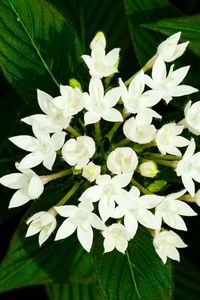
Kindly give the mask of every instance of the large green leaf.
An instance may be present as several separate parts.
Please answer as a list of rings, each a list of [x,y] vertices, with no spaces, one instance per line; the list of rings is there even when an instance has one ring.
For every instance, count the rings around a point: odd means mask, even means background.
[[[161,41],[159,33],[153,34],[148,30],[142,27],[140,24],[153,22],[159,19],[170,16],[180,16],[181,12],[166,0],[142,0],[144,1],[136,0],[135,1],[129,0],[124,0],[127,15],[129,23],[129,27],[132,40],[133,44],[140,66],[143,66],[154,54],[160,41]]]
[[[153,248],[152,240],[147,232],[140,229],[133,240],[129,243],[128,252],[124,255],[116,251],[102,255],[103,249],[102,251],[101,241],[97,240],[94,253],[94,265],[98,282],[102,291],[102,299],[111,300],[162,300],[171,299],[172,289],[172,278],[170,265],[163,265],[163,264]]]
[[[159,20],[151,24],[145,24],[145,27],[167,35],[170,35],[177,32],[177,31],[181,31],[182,35],[181,36],[184,41],[189,40],[190,42],[188,46],[193,52],[199,56],[200,56],[200,14],[196,15],[178,18],[168,19]]]
[[[81,49],[80,44],[71,25],[67,21],[57,10],[44,0],[26,0],[22,1],[14,0],[0,0],[0,65],[5,76],[12,85],[26,100],[35,100],[36,88],[44,90],[50,93],[58,93],[58,83],[66,83],[74,72],[78,72],[77,67],[77,60],[81,53]]]
[[[97,293],[97,291],[94,285],[92,284],[55,284],[51,285],[46,285],[46,290],[50,300],[102,300]]]
[[[69,238],[63,241],[55,242],[51,239],[40,248],[39,249],[37,236],[25,238],[25,233],[27,229],[25,222],[29,216],[38,211],[45,210],[55,202],[55,199],[59,200],[63,196],[62,188],[55,188],[54,184],[52,184],[52,188],[47,190],[41,198],[34,203],[32,207],[22,220],[13,237],[7,254],[0,266],[0,292],[2,292],[21,287],[41,284],[54,283],[79,282],[87,283],[93,281],[93,274],[91,268],[91,254],[87,254],[80,246],[75,236]],[[63,184],[67,185],[67,179]]]

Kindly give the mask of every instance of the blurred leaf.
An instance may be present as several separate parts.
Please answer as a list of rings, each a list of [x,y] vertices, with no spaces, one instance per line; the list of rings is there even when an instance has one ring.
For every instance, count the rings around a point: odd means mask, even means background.
[[[41,89],[53,94],[59,90],[57,84],[62,83],[66,83],[73,74],[75,69],[77,73],[77,59],[81,54],[81,49],[80,44],[71,25],[67,21],[57,10],[44,0],[26,0],[22,1],[12,0],[0,0],[0,65],[6,78],[17,91],[21,95],[27,100],[32,100],[36,101],[36,88]]]
[[[157,47],[161,40],[159,34],[154,34],[145,28],[142,27],[141,24],[154,22],[163,18],[170,16],[180,16],[181,12],[177,8],[171,4],[166,0],[143,0],[142,2],[139,0],[131,1],[133,0],[124,0],[127,15],[129,23],[129,28],[133,44],[140,66],[142,66],[153,56],[156,51]]]
[[[174,294],[176,300],[189,300],[187,299],[195,300],[199,300],[200,298],[200,273],[192,263],[187,259],[183,257],[182,256],[181,263],[176,263],[175,266],[174,274],[175,280],[175,290]]]
[[[102,299],[98,296],[97,291],[94,285],[90,284],[75,284],[71,285],[67,284],[55,284],[51,285],[46,285],[46,290],[50,300],[99,300]]]
[[[196,15],[178,18],[168,19],[159,20],[151,24],[145,24],[145,27],[157,31],[155,32],[160,32],[166,35],[170,35],[179,31],[183,32],[182,33],[181,37],[183,41],[190,41],[189,45],[188,46],[193,52],[199,56],[200,56],[200,14]]]
[[[27,229],[26,220],[34,213],[38,211],[45,210],[51,206],[55,199],[59,199],[63,196],[60,189],[55,189],[55,185],[52,183],[52,190],[47,190],[41,198],[34,203],[32,207],[25,216],[16,230],[10,244],[10,246],[7,254],[0,266],[0,292],[2,292],[21,287],[41,284],[54,283],[79,282],[88,283],[93,280],[93,273],[91,269],[91,253],[87,254],[79,244],[75,236],[69,238],[63,241],[53,242],[52,238],[40,248],[38,244],[38,236],[25,238],[25,233]]]
[[[140,300],[166,300],[171,299],[172,289],[172,278],[170,264],[164,265],[163,264],[153,248],[152,240],[145,230],[139,230],[133,240],[129,243],[128,252],[128,256],[115,251],[102,255],[103,251],[102,246],[102,241],[96,241],[94,253],[94,265],[98,282],[102,293],[102,299],[111,300],[133,300],[131,299]],[[137,288],[138,294],[136,291]]]

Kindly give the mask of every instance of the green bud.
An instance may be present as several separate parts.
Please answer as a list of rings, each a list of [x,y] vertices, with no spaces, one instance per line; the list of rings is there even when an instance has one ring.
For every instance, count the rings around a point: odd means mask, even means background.
[[[80,82],[75,79],[76,78],[72,78],[69,80],[69,84],[72,88],[76,88],[77,87],[82,90],[82,88]]]
[[[157,180],[155,181],[148,186],[147,187],[147,188],[150,192],[155,193],[161,191],[167,184],[168,183],[164,180]]]

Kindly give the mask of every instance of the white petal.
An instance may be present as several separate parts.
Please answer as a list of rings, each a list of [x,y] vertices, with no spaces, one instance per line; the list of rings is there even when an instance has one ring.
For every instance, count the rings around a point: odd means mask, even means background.
[[[141,196],[139,200],[141,202],[141,206],[147,209],[151,209],[155,207],[161,202],[163,198],[162,196],[150,195],[143,195],[145,196]]]
[[[30,199],[36,199],[43,193],[44,187],[43,183],[41,179],[38,175],[33,175],[29,183],[28,192],[29,197],[30,195]]]
[[[79,240],[79,241],[83,247],[87,252],[90,252],[92,246],[93,238],[93,231],[91,226],[88,226],[87,230],[84,230],[80,227],[77,228],[77,236]]]
[[[38,103],[42,111],[46,114],[48,114],[48,110],[49,104],[52,100],[53,98],[49,95],[43,91],[42,91],[38,89],[37,88],[37,93]]]
[[[175,247],[172,247],[168,248],[167,252],[167,256],[172,259],[178,261],[180,261],[180,256],[178,251]]]
[[[104,92],[104,88],[101,80],[100,79],[96,77],[92,77],[89,84],[89,91],[91,98],[95,99],[93,100],[97,100],[101,101],[102,98],[103,100]]]
[[[198,89],[192,87],[188,85],[181,85],[177,86],[171,89],[173,90],[170,91],[172,96],[174,97],[178,97],[188,95],[193,93],[198,92]]]
[[[29,152],[35,151],[37,144],[37,139],[31,136],[26,135],[22,135],[20,136],[16,136],[9,138],[10,141],[20,148],[26,151],[31,151]]]
[[[103,100],[103,101],[107,107],[111,108],[112,107],[116,105],[121,95],[121,89],[120,87],[117,87],[113,88],[107,92]]]
[[[166,78],[166,66],[164,60],[160,57],[162,56],[158,56],[158,57],[155,62],[152,69],[152,78],[155,83],[159,83],[160,82]]]
[[[101,199],[100,199],[98,207],[99,213],[103,222],[106,222],[109,218],[110,217],[112,212],[115,207],[115,202],[111,200],[108,201],[107,199],[103,198]]]
[[[184,175],[181,177],[183,184],[187,190],[190,194],[190,195],[194,197],[195,193],[195,186],[193,181],[191,177],[186,175]]]
[[[9,204],[9,208],[12,208],[20,206],[26,204],[30,199],[30,198],[23,190],[19,190],[15,192],[11,199]]]
[[[45,166],[48,170],[52,170],[52,167],[55,161],[56,157],[56,152],[52,152],[52,153],[44,158],[43,162],[44,168]]]
[[[119,48],[115,48],[111,50],[111,51],[106,54],[105,59],[106,65],[112,66],[115,65],[119,57],[119,53],[120,49]]]
[[[180,84],[186,76],[189,70],[190,66],[184,66],[186,67],[182,67],[174,71],[173,72],[173,85],[176,86]]]
[[[70,219],[68,219],[64,221],[59,228],[56,234],[55,240],[63,239],[66,238],[72,234],[76,230],[77,226],[73,224],[68,220]]]
[[[129,86],[128,92],[129,90],[129,96],[132,97],[138,96],[141,95],[144,90],[145,85],[144,80],[144,73],[142,69],[132,80]]]
[[[178,214],[185,216],[196,216],[197,214],[190,206],[182,201],[178,200],[176,200],[176,205],[178,209]]]
[[[33,225],[31,223],[28,228],[26,233],[26,237],[29,237],[34,235],[40,232],[41,228]]]
[[[55,151],[59,150],[63,145],[65,140],[66,133],[62,131],[54,133],[51,137],[51,140],[53,144],[54,148]]]
[[[101,188],[99,186],[95,185],[95,186],[90,187],[86,190],[83,193],[79,199],[79,201],[82,201],[84,199],[88,199],[92,201],[93,202],[97,202],[100,198],[101,192]]]
[[[106,225],[105,227],[105,225],[97,215],[93,213],[91,213],[89,219],[89,221],[92,226],[93,227],[100,230],[105,230]]]
[[[104,240],[104,253],[110,252],[114,250],[115,246],[114,240],[108,237],[107,236]]]
[[[85,113],[84,116],[84,121],[85,125],[97,123],[100,119],[101,117],[100,115],[93,111],[89,111]]]
[[[121,114],[118,110],[114,108],[110,108],[109,110],[109,108],[102,114],[102,118],[107,121],[114,122],[122,122],[123,120],[123,118]]]
[[[129,233],[130,233],[132,239],[134,237],[137,231],[138,227],[138,222],[134,215],[130,213],[129,213],[125,215],[124,220],[124,225]]]
[[[21,167],[19,168],[25,169],[32,168],[40,164],[43,160],[43,156],[38,153],[31,153],[27,155],[20,161],[19,166]]]
[[[26,176],[24,174],[18,173],[11,173],[13,174],[6,175],[0,178],[0,184],[1,184],[12,189],[19,189],[24,186],[23,185],[23,184],[26,180]]]
[[[54,223],[53,221],[48,231],[44,228],[44,230],[43,228],[39,234],[39,246],[41,246],[49,237],[56,227],[57,223],[56,220]]]
[[[64,205],[62,206],[55,206],[54,208],[57,212],[57,213],[63,217],[69,217],[73,214],[78,210],[77,206],[71,205]]]
[[[137,213],[137,218],[139,223],[140,223],[144,226],[148,228],[155,229],[159,229],[159,225],[156,218],[153,214],[154,213],[152,213],[146,209],[140,209]]]
[[[113,177],[111,181],[112,181],[113,184],[117,187],[122,188],[127,186],[130,182],[132,178],[133,173],[132,172],[130,173],[120,174]]]

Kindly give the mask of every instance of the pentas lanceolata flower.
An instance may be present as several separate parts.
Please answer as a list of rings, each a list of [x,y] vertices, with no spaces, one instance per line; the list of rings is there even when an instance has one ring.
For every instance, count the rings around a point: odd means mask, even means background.
[[[80,83],[75,79],[70,79],[70,85],[60,85],[60,95],[54,98],[43,91],[37,90],[38,103],[42,113],[26,117],[21,120],[32,127],[33,135],[20,135],[9,138],[12,143],[29,153],[16,164],[17,172],[0,177],[0,183],[12,189],[16,190],[9,203],[9,208],[21,206],[42,196],[44,187],[49,181],[68,176],[72,186],[62,199],[55,199],[54,205],[49,207],[48,211],[44,210],[37,212],[27,220],[28,229],[25,237],[39,234],[39,245],[43,244],[57,227],[57,219],[66,218],[56,232],[55,240],[65,239],[75,232],[82,247],[89,252],[92,248],[94,232],[98,229],[103,239],[104,252],[116,250],[122,253],[126,251],[129,241],[135,237],[140,226],[144,226],[153,237],[153,244],[158,255],[165,264],[168,258],[179,260],[178,248],[187,247],[174,230],[188,230],[183,217],[196,215],[195,211],[184,201],[195,202],[200,206],[200,189],[196,190],[195,182],[200,184],[200,152],[196,151],[195,135],[200,135],[200,101],[194,102],[190,101],[186,104],[182,119],[163,124],[162,115],[157,112],[157,104],[164,100],[164,107],[176,97],[190,95],[198,89],[182,83],[189,70],[189,65],[176,69],[174,65],[166,65],[183,55],[188,43],[179,43],[180,32],[173,35],[159,45],[156,53],[141,70],[126,81],[121,78],[117,79],[120,48],[115,48],[106,54],[106,40],[103,33],[99,31],[90,44],[91,55],[82,55],[91,76],[87,90],[83,91]],[[163,189],[162,173],[172,168],[176,180],[176,185],[169,183],[170,191]],[[31,169],[41,164],[50,171],[56,166],[56,156],[59,160],[59,172],[46,175],[38,175]],[[150,188],[145,187],[145,176]],[[156,176],[160,176],[160,180],[154,181]],[[151,74],[145,73],[152,68]]]

